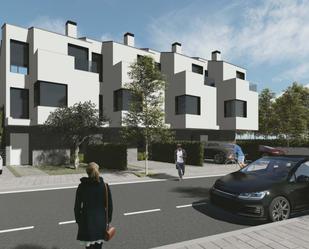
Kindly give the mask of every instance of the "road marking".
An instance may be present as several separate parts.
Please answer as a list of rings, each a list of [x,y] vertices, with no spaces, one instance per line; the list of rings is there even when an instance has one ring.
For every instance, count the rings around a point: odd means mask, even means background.
[[[182,205],[176,206],[176,208],[183,208],[197,206],[205,205],[208,203],[202,202],[200,203],[196,203],[192,204]]]
[[[153,209],[151,210],[137,211],[138,212],[124,213],[125,217],[126,216],[132,215],[145,213],[156,212],[161,211],[161,209]]]
[[[32,229],[35,227],[33,226],[27,226],[29,227],[25,227],[10,229],[4,230],[0,230],[0,233],[5,233],[17,231],[26,230]]]
[[[62,225],[75,223],[77,222],[74,220],[70,221],[60,222],[57,224]]]
[[[0,192],[0,195],[3,194],[24,193],[31,192],[47,191],[52,190],[71,189],[74,189],[78,187],[78,185],[71,185],[73,186],[59,187],[46,188],[30,189],[20,190],[8,191],[4,191]],[[117,182],[113,182],[107,183],[110,185],[122,185],[129,184],[144,183],[157,182],[161,182],[173,180],[178,179],[178,177],[174,177],[176,178],[162,179],[155,179],[136,181]],[[218,177],[226,175],[227,173],[226,174],[208,175],[196,176],[188,177],[184,177],[183,180],[191,179],[204,178]]]

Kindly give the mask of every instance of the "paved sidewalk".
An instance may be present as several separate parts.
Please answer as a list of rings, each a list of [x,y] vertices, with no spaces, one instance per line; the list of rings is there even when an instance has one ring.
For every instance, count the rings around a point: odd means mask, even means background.
[[[80,182],[80,177],[87,176],[86,173],[82,174],[53,175],[49,175],[37,169],[35,169],[30,166],[18,166],[18,171],[22,173],[22,177],[15,177],[6,166],[0,178],[0,192],[4,192],[42,188],[64,187],[77,186]],[[143,161],[131,161],[126,171],[110,171],[106,170],[102,175],[105,180],[110,183],[128,182],[149,181],[164,179],[172,179],[178,177],[174,164],[150,161],[149,162],[149,170],[150,176],[144,177],[137,177],[138,173],[143,173],[145,162]],[[238,170],[238,166],[234,165],[220,165],[208,163],[202,167],[198,166],[186,166],[186,173],[184,178],[189,177],[197,177],[227,174],[236,170]]]
[[[262,225],[238,230],[197,239],[169,245],[153,248],[151,249],[256,249],[254,248],[263,249],[309,249],[309,216],[305,216],[301,217],[295,218],[289,220]]]

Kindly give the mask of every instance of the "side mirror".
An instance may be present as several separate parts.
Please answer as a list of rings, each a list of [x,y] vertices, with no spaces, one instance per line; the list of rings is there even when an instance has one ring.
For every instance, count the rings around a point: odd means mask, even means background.
[[[309,176],[301,175],[297,177],[297,182],[300,183],[305,183],[305,182],[309,183]]]

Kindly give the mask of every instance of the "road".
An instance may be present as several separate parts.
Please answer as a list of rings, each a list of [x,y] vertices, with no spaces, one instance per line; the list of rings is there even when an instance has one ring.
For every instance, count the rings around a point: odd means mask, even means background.
[[[144,249],[225,232],[259,224],[249,220],[235,216],[211,205],[208,200],[208,191],[214,182],[216,177],[208,178],[188,179],[181,181],[170,180],[166,181],[117,185],[111,185],[114,204],[113,224],[117,229],[117,235],[113,240],[105,244],[103,248],[124,249]],[[77,226],[74,222],[73,208],[76,189],[63,189],[59,190],[53,190],[33,192],[4,194],[0,194],[0,249],[74,249],[83,248],[76,239]]]

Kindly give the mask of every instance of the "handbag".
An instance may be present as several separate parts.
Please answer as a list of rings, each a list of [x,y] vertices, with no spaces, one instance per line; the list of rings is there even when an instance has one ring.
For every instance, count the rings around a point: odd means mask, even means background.
[[[116,231],[115,227],[109,225],[108,218],[108,193],[107,184],[105,183],[106,199],[106,208],[105,206],[106,214],[106,218],[107,224],[106,229],[104,233],[104,240],[107,241],[111,240],[114,236],[116,232]]]

